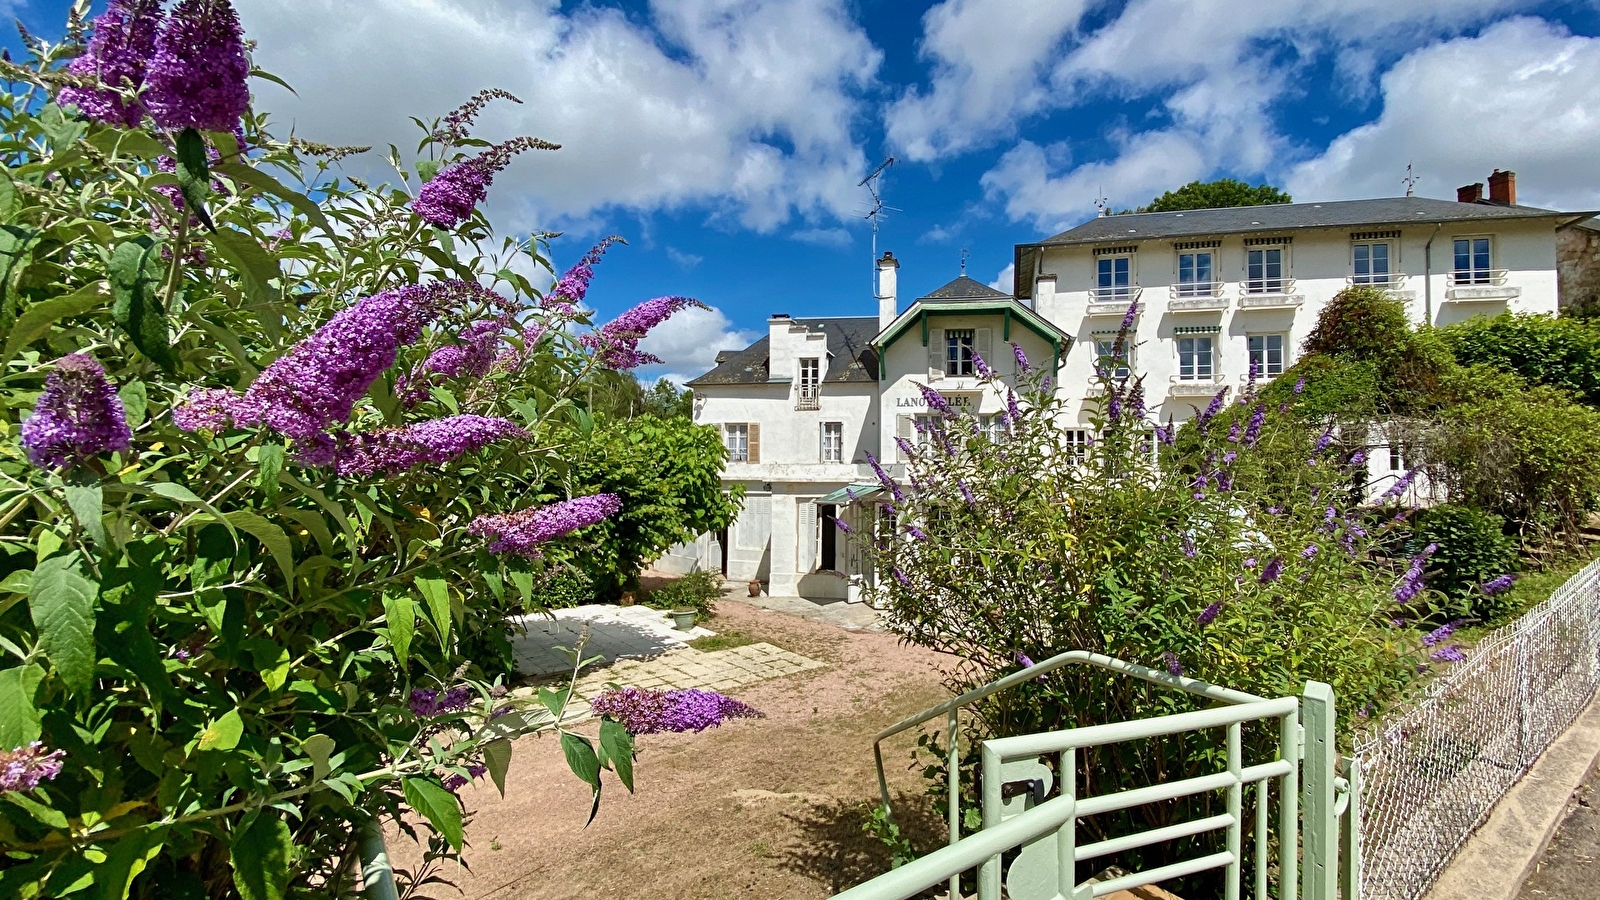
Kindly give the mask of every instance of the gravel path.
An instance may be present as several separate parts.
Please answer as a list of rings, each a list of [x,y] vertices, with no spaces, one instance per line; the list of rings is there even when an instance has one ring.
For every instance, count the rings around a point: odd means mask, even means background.
[[[900,645],[892,635],[858,631],[725,600],[709,628],[767,642],[828,664],[822,668],[729,691],[767,714],[765,719],[736,721],[700,734],[641,736],[634,796],[609,777],[597,818],[585,828],[590,802],[588,790],[569,773],[554,738],[525,738],[517,742],[504,799],[486,782],[464,791],[472,819],[468,827],[467,871],[448,863],[441,873],[462,891],[430,886],[425,896],[500,900],[580,897],[723,898],[741,896],[794,900],[820,899],[889,869],[888,853],[860,829],[877,794],[870,739],[879,728],[945,699],[936,654]],[[920,795],[923,781],[910,767],[911,740],[885,750],[892,790]],[[913,808],[930,811],[907,827],[924,847],[936,842],[931,804],[909,796],[895,808],[906,819]],[[415,866],[416,849],[400,839],[393,846],[398,863]]]

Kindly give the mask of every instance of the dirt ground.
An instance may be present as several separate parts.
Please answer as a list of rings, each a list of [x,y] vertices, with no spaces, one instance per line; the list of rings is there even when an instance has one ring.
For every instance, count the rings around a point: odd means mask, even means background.
[[[1600,766],[1591,770],[1571,801],[1571,809],[1538,862],[1535,870],[1524,883],[1517,900],[1575,900],[1600,896],[1600,807]]]
[[[767,714],[762,720],[738,720],[699,734],[650,735],[639,738],[635,794],[630,795],[609,774],[598,816],[585,828],[591,794],[568,772],[555,738],[524,738],[516,744],[504,799],[487,781],[464,791],[469,813],[467,871],[448,863],[441,873],[461,891],[431,885],[422,896],[487,900],[593,897],[704,898],[752,897],[794,900],[824,898],[889,869],[889,855],[882,844],[860,830],[878,794],[870,741],[876,730],[945,699],[935,654],[899,645],[892,635],[858,632],[724,600],[709,628],[761,639],[828,664],[828,668],[763,682],[732,693]],[[895,812],[920,847],[936,846],[938,823],[918,774],[909,770],[911,739],[886,749],[891,790],[904,795]],[[397,864],[413,865],[415,847],[393,846]]]

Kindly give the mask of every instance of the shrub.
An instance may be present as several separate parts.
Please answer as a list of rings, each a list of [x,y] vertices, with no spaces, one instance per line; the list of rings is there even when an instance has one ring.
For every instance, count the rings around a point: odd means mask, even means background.
[[[1343,368],[1317,359],[1325,356],[1339,363],[1370,366],[1375,396],[1352,413],[1362,417],[1368,404],[1382,415],[1410,415],[1436,407],[1442,400],[1442,386],[1456,365],[1444,343],[1429,330],[1416,331],[1411,328],[1404,303],[1381,289],[1354,285],[1338,293],[1319,313],[1316,326],[1302,346],[1302,360],[1279,381],[1293,383],[1303,374],[1313,374],[1320,369]]]
[[[1432,543],[1438,546],[1430,559],[1428,586],[1457,601],[1469,601],[1474,605],[1461,612],[1484,621],[1490,621],[1498,615],[1501,606],[1494,599],[1475,592],[1482,584],[1518,568],[1517,540],[1505,533],[1505,520],[1500,516],[1457,504],[1443,504],[1418,511],[1412,522],[1407,542],[1408,555],[1416,556]]]
[[[706,571],[695,571],[675,580],[651,592],[645,602],[652,607],[668,610],[695,610],[697,621],[704,621],[714,612],[715,604],[721,595],[722,581],[720,574]]]
[[[596,602],[593,584],[590,578],[580,570],[564,567],[549,575],[538,591],[537,600],[540,607],[551,609],[571,608]]]
[[[1457,360],[1466,365],[1484,364],[1517,374],[1529,383],[1549,386],[1570,392],[1590,406],[1600,406],[1600,327],[1581,319],[1537,315],[1513,314],[1508,312],[1495,317],[1477,317],[1441,330],[1440,335]]]

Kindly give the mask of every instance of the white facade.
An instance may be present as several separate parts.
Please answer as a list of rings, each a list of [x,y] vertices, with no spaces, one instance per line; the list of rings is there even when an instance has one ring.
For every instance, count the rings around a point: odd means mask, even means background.
[[[1413,321],[1443,325],[1498,312],[1555,313],[1558,307],[1557,232],[1588,217],[1514,206],[1514,175],[1496,172],[1509,202],[1450,202],[1415,198],[1102,217],[1045,241],[1017,246],[1018,301],[963,276],[900,311],[896,295],[898,262],[887,252],[879,263],[878,316],[841,319],[770,318],[767,338],[743,351],[719,355],[717,368],[694,381],[696,422],[719,426],[732,455],[723,482],[745,489],[745,508],[730,531],[681,550],[704,568],[723,566],[729,579],[766,581],[771,595],[854,600],[872,577],[830,521],[836,514],[854,530],[871,529],[874,506],[849,502],[844,489],[868,490],[876,481],[868,454],[893,472],[903,459],[895,440],[916,441],[915,418],[928,413],[923,384],[983,417],[1003,410],[1004,394],[980,387],[970,357],[977,353],[1005,379],[1016,374],[1012,343],[1022,348],[1033,365],[1056,373],[1057,390],[1069,407],[1064,427],[1086,428],[1098,402],[1095,372],[1131,303],[1137,302],[1129,371],[1143,376],[1150,417],[1183,422],[1220,390],[1239,391],[1247,381],[1253,357],[1263,382],[1290,368],[1325,304],[1351,284],[1373,284],[1405,301]],[[1402,454],[1381,446],[1368,463],[1379,491],[1406,470]]]

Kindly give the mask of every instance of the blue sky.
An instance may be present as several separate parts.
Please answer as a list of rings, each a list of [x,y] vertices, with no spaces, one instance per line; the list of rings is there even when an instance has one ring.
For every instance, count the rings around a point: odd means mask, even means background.
[[[892,0],[679,0],[620,3],[527,0],[236,0],[259,64],[294,83],[298,97],[263,81],[255,102],[306,138],[334,143],[404,144],[415,139],[408,115],[440,115],[483,86],[505,87],[527,102],[492,106],[478,130],[492,140],[529,132],[564,144],[561,152],[527,155],[497,178],[488,212],[502,230],[562,229],[555,262],[564,267],[605,233],[628,238],[601,266],[589,299],[605,318],[654,295],[687,293],[716,308],[669,322],[647,345],[669,362],[640,374],[691,377],[708,367],[717,349],[742,345],[765,329],[767,315],[872,315],[870,241],[861,175],[891,154],[899,161],[882,180],[886,201],[900,210],[884,222],[879,245],[901,258],[901,298],[923,294],[957,275],[961,248],[970,250],[969,275],[1008,288],[1012,244],[1044,237],[1094,215],[1097,196],[1127,208],[1196,178],[1229,177],[1279,184],[1302,200],[1398,195],[1410,161],[1422,195],[1442,197],[1500,167],[1518,171],[1521,202],[1573,209],[1600,209],[1600,0],[962,0],[917,4]],[[59,36],[66,0],[0,0],[38,34]],[[373,175],[377,166],[357,160],[346,168]]]

